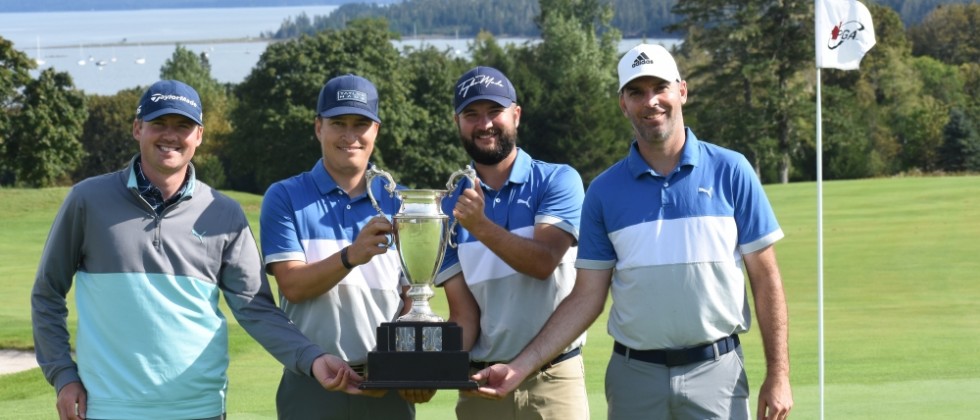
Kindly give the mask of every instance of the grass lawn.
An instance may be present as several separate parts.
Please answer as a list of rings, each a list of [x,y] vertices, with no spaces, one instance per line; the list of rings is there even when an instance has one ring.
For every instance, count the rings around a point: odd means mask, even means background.
[[[969,418],[980,412],[980,363],[976,363],[980,340],[980,288],[975,284],[980,270],[980,176],[876,179],[824,183],[825,409],[826,418],[871,419]],[[816,185],[810,182],[765,187],[787,237],[776,245],[790,309],[790,342],[794,399],[793,418],[819,419],[816,215]],[[0,189],[0,347],[31,349],[29,295],[39,255],[55,213],[67,189]],[[234,419],[274,419],[274,397],[281,367],[234,324],[230,344],[232,354],[228,411]],[[0,377],[0,418],[56,419],[54,392],[36,369]],[[603,377],[611,346],[604,313],[590,330],[585,355],[589,395],[593,418],[605,418]],[[752,392],[756,392],[764,375],[764,361],[757,330],[752,330],[742,339]],[[455,392],[443,390],[430,403],[418,406],[418,419],[453,419]],[[231,193],[245,208],[256,230],[260,196]],[[437,313],[448,315],[440,289],[431,302]]]

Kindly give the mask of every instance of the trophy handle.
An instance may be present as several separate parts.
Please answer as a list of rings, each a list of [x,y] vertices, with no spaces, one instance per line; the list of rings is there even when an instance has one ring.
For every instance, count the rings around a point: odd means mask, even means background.
[[[450,193],[456,188],[458,184],[456,181],[458,177],[465,176],[470,179],[471,183],[475,186],[476,182],[476,172],[469,164],[463,169],[458,170],[452,173],[447,183],[447,189]]]
[[[468,178],[473,186],[476,187],[476,171],[468,164],[464,169],[458,170],[451,175],[447,184],[447,190],[451,193],[455,190],[458,184],[456,181],[460,177],[464,176]],[[458,222],[454,218],[452,223],[449,227],[446,232],[447,237],[446,240],[447,245],[452,248],[456,248],[457,244],[453,242],[453,238],[455,235],[455,228]]]
[[[390,196],[395,192],[397,185],[390,174],[386,171],[377,168],[376,164],[371,164],[366,173],[366,187],[368,195],[372,205],[379,214],[383,217],[388,218],[378,204],[374,196],[371,186],[374,178],[381,176],[385,182],[383,186]],[[387,247],[390,247],[394,243],[394,238],[389,235]]]

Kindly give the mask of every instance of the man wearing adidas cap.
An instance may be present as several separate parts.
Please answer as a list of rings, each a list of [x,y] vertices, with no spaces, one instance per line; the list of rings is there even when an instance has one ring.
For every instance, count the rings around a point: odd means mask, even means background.
[[[329,355],[304,336],[276,306],[252,234],[241,205],[197,179],[191,160],[202,141],[204,128],[201,100],[194,89],[180,81],[166,80],[152,84],[142,97],[132,124],[132,133],[140,149],[124,170],[83,180],[70,190],[52,225],[41,259],[31,299],[36,353],[42,372],[56,390],[59,419],[144,419],[223,419],[228,389],[228,330],[226,318],[219,310],[219,293],[241,326],[290,370],[332,389],[356,392],[360,379],[340,358]],[[73,360],[66,320],[66,295],[75,286],[77,328]]]
[[[756,419],[785,419],[793,405],[789,376],[786,305],[773,244],[783,236],[761,184],[747,160],[739,153],[699,140],[684,124],[681,109],[689,93],[669,52],[659,45],[640,44],[625,54],[618,64],[621,110],[634,128],[634,138],[628,156],[602,173],[590,184],[584,203],[575,288],[538,336],[508,365],[495,365],[473,378],[487,383],[478,390],[488,398],[498,398],[508,393],[541,363],[559,352],[599,316],[610,290],[612,294],[608,330],[616,342],[605,374],[609,419],[749,419],[749,392],[739,335],[748,331],[751,322],[743,269],[748,273],[768,370],[758,393]]]
[[[402,278],[397,254],[386,247],[393,226],[374,209],[367,193],[369,187],[385,214],[394,215],[400,208],[398,200],[383,190],[383,182],[367,184],[365,176],[382,121],[378,114],[379,96],[374,84],[360,76],[349,74],[331,78],[320,90],[313,129],[323,154],[310,170],[271,185],[264,196],[260,217],[262,251],[267,271],[275,276],[281,295],[281,307],[301,331],[329,353],[339,356],[361,373],[369,353],[376,345],[376,329],[382,322],[392,322],[412,305],[405,295],[407,281]],[[284,370],[276,398],[279,419],[414,419],[414,406],[392,391],[376,399],[377,390],[368,396],[325,390],[307,376]]]
[[[579,173],[568,165],[547,163],[533,159],[516,145],[521,110],[514,87],[503,73],[491,67],[476,67],[461,76],[455,86],[455,120],[463,146],[471,157],[478,176],[478,185],[462,185],[443,202],[444,211],[460,222],[453,239],[458,248],[448,248],[436,284],[444,287],[450,308],[450,318],[464,328],[464,347],[470,350],[472,374],[494,364],[509,362],[536,335],[557,306],[571,290],[574,282],[574,262],[584,187]],[[581,350],[586,334],[580,332],[554,355],[535,366],[535,372],[517,385],[518,391],[500,400],[490,401],[465,392],[460,395],[456,409],[458,419],[522,419],[537,418],[563,420],[586,419],[589,415]]]

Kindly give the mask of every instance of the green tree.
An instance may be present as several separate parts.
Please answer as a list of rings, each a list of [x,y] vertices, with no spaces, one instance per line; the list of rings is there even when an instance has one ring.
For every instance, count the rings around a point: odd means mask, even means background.
[[[908,36],[912,46],[912,53],[917,56],[930,56],[947,64],[980,63],[980,6],[979,2],[964,4],[955,4],[939,5],[928,14],[920,24],[908,28]]]
[[[0,36],[0,157],[4,157],[0,161],[0,185],[11,184],[14,180],[14,172],[13,161],[7,158],[6,150],[12,132],[12,119],[19,113],[21,105],[21,91],[31,78],[28,70],[34,68],[35,64],[27,55],[15,49],[12,42]]]
[[[875,148],[895,151],[889,174],[904,171],[931,171],[938,168],[938,150],[942,143],[942,130],[948,121],[950,104],[941,99],[946,93],[929,91],[926,84],[936,82],[921,75],[920,69],[934,69],[930,60],[913,58],[904,27],[896,12],[886,7],[872,4],[869,8],[875,25],[877,44],[862,60],[860,72],[841,72],[854,74],[842,75],[836,81],[859,80],[872,86],[873,100],[862,105],[874,109],[874,114],[869,116],[868,125],[875,127],[876,141],[883,142]]]
[[[137,87],[123,90],[111,96],[92,95],[87,98],[88,117],[85,121],[80,141],[86,153],[79,166],[73,173],[72,178],[76,181],[89,177],[118,170],[124,167],[138,151],[138,146],[132,134],[132,129],[135,111],[142,93],[142,88]]]
[[[617,80],[611,69],[620,57],[617,48],[619,32],[610,26],[613,10],[602,2],[594,0],[541,0],[540,4],[542,12],[536,19],[542,34],[542,42],[511,49],[502,57],[499,50],[489,45],[482,46],[483,54],[473,53],[478,64],[488,63],[502,70],[515,85],[523,111],[520,132],[520,145],[536,158],[552,162],[567,163],[576,168],[587,182],[624,155],[628,148],[628,125],[618,109]]]
[[[228,89],[211,76],[211,67],[207,54],[203,52],[199,55],[178,44],[173,54],[161,67],[160,78],[165,79],[179,80],[195,88],[201,97],[204,118],[205,136],[201,146],[195,154],[194,161],[198,178],[217,188],[223,188],[227,178],[225,164],[230,160],[227,156],[228,140],[233,130],[230,120],[230,115],[233,99]]]
[[[412,103],[418,107],[412,119],[411,133],[405,140],[399,157],[386,156],[386,162],[398,168],[402,177],[400,182],[419,188],[443,188],[451,173],[463,167],[469,160],[458,139],[458,133],[453,121],[454,84],[459,75],[468,70],[469,62],[455,57],[455,53],[450,51],[439,51],[434,47],[430,46],[422,49],[409,51],[405,56],[403,67],[409,78],[410,95]]]
[[[416,34],[435,35],[472,36],[482,31],[488,31],[497,35],[516,36],[534,36],[538,34],[531,19],[537,14],[537,2],[522,0],[503,0],[492,2],[473,0],[410,0],[386,5],[359,3],[344,4],[328,16],[315,16],[312,28],[306,27],[306,22],[300,19],[285,22],[277,33],[277,37],[304,30],[343,29],[351,21],[368,18],[384,18],[391,30],[405,35]]]
[[[980,129],[980,62],[976,63],[965,63],[958,66],[958,73],[963,83],[963,97],[967,100],[961,107],[967,119],[973,122],[974,125]]]
[[[831,85],[824,87],[822,94],[823,112],[823,145],[824,179],[854,179],[872,176],[880,170],[871,136],[871,128],[867,123],[869,116],[869,107],[856,106],[862,103],[866,103],[869,86],[865,83],[848,88]],[[815,178],[815,158],[807,160],[812,163],[806,168],[814,168],[813,173],[807,173],[809,179]],[[816,151],[810,146],[806,153],[811,154]]]
[[[980,134],[972,121],[970,121],[960,109],[952,109],[950,113],[949,123],[944,127],[943,136],[943,144],[940,150],[940,165],[943,170],[955,172],[964,171],[980,172]]]
[[[754,164],[764,181],[770,178],[769,174],[774,168],[780,182],[788,182],[791,170],[792,157],[808,134],[801,130],[798,122],[809,108],[806,93],[810,80],[807,76],[813,55],[812,36],[812,2],[801,0],[754,0],[744,1],[722,0],[679,0],[673,11],[682,16],[681,21],[669,29],[686,32],[683,53],[690,58],[686,71],[688,75],[690,113],[699,124],[695,132],[707,139],[740,151]]]
[[[71,183],[67,175],[77,167],[83,155],[82,146],[78,139],[82,136],[82,127],[87,115],[84,94],[75,90],[70,75],[49,68],[41,72],[37,80],[30,81],[24,88],[22,107],[12,122],[12,131],[6,145],[5,157],[12,167],[16,186],[43,187]]]
[[[232,159],[230,182],[235,189],[262,193],[271,183],[309,169],[322,155],[313,128],[318,93],[326,81],[335,76],[354,73],[371,80],[379,91],[382,124],[373,160],[394,175],[403,167],[383,164],[397,161],[407,138],[413,137],[414,116],[419,109],[408,99],[410,82],[402,66],[403,60],[390,41],[392,36],[383,20],[363,20],[349,23],[347,29],[325,31],[313,36],[305,36],[292,41],[270,44],[253,70],[235,90],[239,101],[232,110],[231,117],[235,132],[230,141],[236,146],[230,150]],[[396,178],[400,182],[406,183],[411,180]]]

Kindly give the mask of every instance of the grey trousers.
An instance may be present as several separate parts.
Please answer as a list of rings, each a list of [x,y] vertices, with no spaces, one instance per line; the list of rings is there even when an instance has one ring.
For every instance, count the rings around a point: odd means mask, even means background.
[[[714,360],[672,367],[630,359],[613,352],[607,367],[605,385],[609,420],[656,419],[749,419],[748,383],[744,368],[742,351],[740,347]]]

